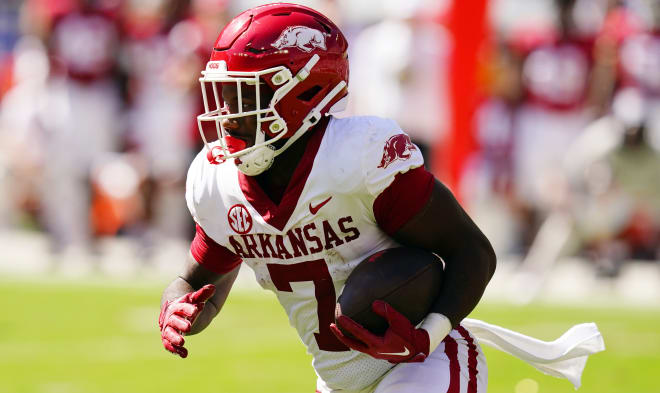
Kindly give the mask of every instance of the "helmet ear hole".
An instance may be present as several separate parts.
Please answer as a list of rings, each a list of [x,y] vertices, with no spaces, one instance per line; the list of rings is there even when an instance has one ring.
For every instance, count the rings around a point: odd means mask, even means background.
[[[322,90],[322,87],[318,85],[315,85],[297,96],[297,99],[302,100],[300,101],[308,102],[314,98],[318,92]]]

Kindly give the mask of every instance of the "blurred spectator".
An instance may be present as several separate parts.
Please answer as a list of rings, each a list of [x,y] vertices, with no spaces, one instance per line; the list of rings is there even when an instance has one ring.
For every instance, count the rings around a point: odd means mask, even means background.
[[[591,119],[587,99],[588,84],[590,79],[591,53],[594,36],[580,30],[572,12],[575,5],[575,0],[557,0],[558,24],[556,29],[540,33],[536,42],[521,43],[524,56],[521,73],[526,98],[518,113],[515,153],[515,171],[517,192],[520,198],[530,203],[533,209],[547,210],[553,206],[554,187],[558,186],[556,160],[571,142]]]
[[[51,59],[52,68],[46,91],[46,106],[50,113],[42,122],[44,137],[41,141],[47,151],[47,158],[43,170],[43,216],[46,227],[50,233],[54,250],[83,249],[90,247],[91,234],[89,210],[94,196],[90,191],[90,173],[94,161],[106,153],[116,151],[119,142],[121,99],[115,78],[117,53],[119,46],[119,30],[114,9],[105,8],[101,1],[83,0],[76,4],[70,12],[55,18],[46,38]]]
[[[614,2],[599,40],[599,47],[609,84],[608,89],[614,93],[610,113],[590,125],[583,137],[569,150],[567,168],[573,184],[573,205],[580,242],[581,251],[594,260],[603,274],[615,275],[623,262],[629,259],[658,260],[660,247],[660,153],[660,42],[658,35],[658,6],[648,9],[646,22],[627,2]]]
[[[590,96],[593,61],[592,52],[599,22],[584,15],[594,15],[593,0],[553,0],[556,18],[546,23],[535,18],[513,21],[508,30],[496,32],[498,39],[488,57],[484,81],[489,95],[474,115],[480,149],[478,156],[471,159],[468,183],[472,190],[472,199],[479,209],[493,210],[493,206],[506,212],[493,226],[499,228],[506,227],[508,231],[499,231],[494,240],[496,244],[504,232],[512,233],[512,237],[504,236],[500,250],[525,256],[541,224],[551,211],[565,204],[566,187],[561,166],[556,165],[559,159],[594,116]]]
[[[449,41],[447,33],[432,17],[442,12],[439,5],[419,0],[405,2],[390,0],[383,2],[384,20],[363,29],[349,45],[351,63],[350,111],[355,114],[381,116],[395,119],[421,149],[429,167],[428,148],[442,138],[447,122],[447,110],[445,82]]]
[[[43,190],[40,185],[43,179],[42,170],[45,161],[43,120],[45,116],[54,114],[47,112],[46,98],[44,94],[47,89],[47,80],[49,72],[49,62],[45,47],[38,38],[31,36],[23,36],[14,47],[11,73],[14,85],[3,97],[0,109],[0,187],[2,191],[0,197],[0,224],[32,226],[39,225],[39,213]]]
[[[204,0],[193,0],[190,8],[186,1],[168,0],[153,0],[148,8],[141,2],[133,1],[126,3],[126,35],[123,45],[123,66],[128,76],[128,97],[130,105],[127,127],[126,146],[129,151],[138,153],[144,162],[146,171],[143,175],[142,193],[144,198],[144,208],[142,218],[128,229],[134,231],[144,240],[143,245],[149,247],[159,237],[183,238],[187,236],[188,216],[183,198],[185,174],[193,152],[197,147],[197,127],[195,122],[200,94],[198,80],[199,74],[210,54],[206,52],[226,19],[223,2]]]
[[[125,0],[17,0],[0,6],[0,19],[20,13],[20,25],[23,35],[14,51],[10,31],[0,30],[0,94],[14,84],[6,94],[0,96],[0,184],[4,192],[0,205],[0,220],[11,225],[36,225],[49,233],[54,252],[90,252],[98,236],[135,235],[146,247],[159,237],[187,237],[188,216],[182,196],[187,165],[199,146],[195,115],[200,112],[199,73],[209,56],[213,41],[227,18],[228,1],[222,0]],[[16,23],[15,38],[19,37]]]
[[[480,148],[478,152],[472,156],[463,181],[464,194],[469,196],[469,206],[482,217],[487,217],[487,222],[481,222],[486,228],[494,227],[489,235],[497,251],[508,253],[523,251],[516,249],[517,245],[510,234],[520,232],[520,228],[514,227],[520,223],[511,219],[517,212],[516,199],[514,194],[513,149],[515,141],[515,119],[523,97],[521,74],[522,57],[501,39],[484,56],[483,71],[485,98],[476,111],[474,118],[477,142]]]
[[[565,164],[572,187],[571,211],[575,220],[575,227],[578,243],[578,252],[594,260],[602,274],[615,275],[623,262],[630,259],[657,260],[660,256],[660,147],[658,141],[660,134],[660,124],[648,110],[648,106],[639,90],[628,88],[618,92],[613,102],[612,113],[594,122],[567,152]]]
[[[522,83],[523,99],[515,113],[514,126],[513,161],[514,191],[516,214],[521,225],[517,248],[524,251],[529,247],[541,223],[549,212],[565,203],[566,187],[563,174],[556,162],[594,116],[590,93],[592,83],[599,83],[592,79],[593,47],[598,25],[584,15],[592,12],[592,0],[555,0],[557,18],[555,26],[524,26],[513,34],[510,40],[511,49],[520,57],[520,79]]]

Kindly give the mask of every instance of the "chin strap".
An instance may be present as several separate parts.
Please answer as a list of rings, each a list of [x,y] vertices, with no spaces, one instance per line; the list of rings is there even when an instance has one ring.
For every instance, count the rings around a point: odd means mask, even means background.
[[[305,118],[300,128],[295,132],[293,136],[288,139],[284,145],[275,152],[275,157],[282,153],[296,141],[310,128],[318,123],[322,116],[321,111],[339,93],[348,84],[344,81],[340,81],[309,113]]]

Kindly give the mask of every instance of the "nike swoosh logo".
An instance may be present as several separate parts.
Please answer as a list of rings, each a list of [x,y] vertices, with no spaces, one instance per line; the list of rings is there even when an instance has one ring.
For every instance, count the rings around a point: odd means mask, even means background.
[[[309,210],[312,215],[314,215],[326,204],[332,199],[332,195],[325,200],[319,203],[318,205],[314,206],[313,207],[311,203],[309,205]]]
[[[396,353],[378,353],[381,355],[389,355],[402,356],[406,356],[410,354],[409,348],[405,347],[405,351]]]

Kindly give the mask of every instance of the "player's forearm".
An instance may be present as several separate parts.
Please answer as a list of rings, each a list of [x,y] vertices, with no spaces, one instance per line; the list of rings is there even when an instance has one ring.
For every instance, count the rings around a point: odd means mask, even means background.
[[[446,265],[441,291],[438,299],[432,308],[432,312],[436,312],[446,316],[455,327],[474,309],[480,300],[495,270],[496,262],[496,256],[489,242],[485,238],[476,245],[467,241],[465,247],[459,248],[453,255],[444,257]]]
[[[219,312],[218,308],[211,301],[207,301],[204,307],[199,315],[192,325],[190,331],[185,335],[193,335],[198,333],[204,330],[211,322]]]
[[[182,278],[178,277],[170,283],[165,289],[161,297],[161,306],[168,301],[172,301],[186,294],[195,290],[192,285]]]
[[[394,237],[400,244],[429,250],[442,257],[445,262],[445,271],[440,296],[431,311],[446,316],[454,327],[473,310],[479,301],[487,285],[495,270],[496,258],[490,242],[460,205],[448,188],[439,181],[435,181],[433,192],[424,208],[398,230]]]
[[[217,315],[221,310],[238,275],[240,267],[236,267],[234,270],[222,275],[214,275],[210,281],[215,285],[216,290],[214,294],[206,303],[202,311],[193,324],[189,335],[198,333],[205,329]],[[204,277],[198,285],[204,285],[210,277]],[[192,277],[196,277],[194,274]]]
[[[229,293],[238,273],[238,267],[235,271],[228,273],[220,278],[216,283],[216,291],[213,297],[206,303],[204,308],[193,324],[189,335],[198,333],[205,329],[218,314],[224,305]]]

